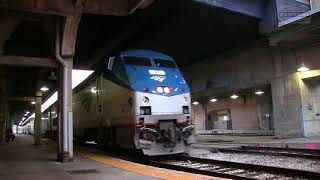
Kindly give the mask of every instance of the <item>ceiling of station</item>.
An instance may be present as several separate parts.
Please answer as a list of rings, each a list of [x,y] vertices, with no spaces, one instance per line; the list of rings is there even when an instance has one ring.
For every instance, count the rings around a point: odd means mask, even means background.
[[[250,41],[259,37],[259,20],[254,18],[220,8],[215,7],[190,0],[180,0],[172,2],[165,1],[155,3],[150,7],[146,9],[136,11],[133,15],[125,17],[90,15],[84,15],[81,21],[78,33],[75,62],[77,66],[86,68],[98,59],[94,55],[95,51],[100,48],[104,48],[104,56],[109,56],[118,51],[129,49],[150,49],[166,53],[174,57],[180,66],[188,65],[223,51],[240,46],[242,43]],[[98,57],[103,58],[102,54]]]
[[[93,69],[103,61],[104,57],[108,57],[119,51],[130,49],[150,49],[163,52],[174,57],[180,66],[186,66],[202,60],[206,57],[215,55],[223,51],[233,48],[239,47],[243,43],[259,38],[259,19],[223,9],[211,6],[190,0],[177,0],[175,1],[164,0],[154,2],[151,6],[145,9],[135,11],[132,15],[126,16],[119,16],[88,14],[83,15],[79,26],[76,45],[76,52],[74,60],[74,67],[84,69]],[[11,55],[54,58],[54,31],[52,31],[55,22],[52,16],[32,14],[27,18],[23,18],[4,46],[4,53]],[[56,81],[49,80],[50,73],[58,71],[54,69],[47,68],[10,67],[8,77],[9,91],[9,95],[13,97],[18,96],[35,96],[35,91],[39,89],[41,85],[47,85],[51,89],[55,89],[57,85]],[[22,115],[25,108],[32,108],[28,103],[12,101],[11,104],[12,116],[19,117]],[[15,118],[17,123],[20,119]]]
[[[31,101],[22,98],[35,97],[35,92],[40,90],[41,87],[45,86],[52,90],[56,90],[57,86],[56,75],[56,70],[52,69],[44,68],[20,67],[9,67],[7,77],[9,104],[11,114],[11,118],[14,119],[14,123],[18,123],[21,119],[26,111],[32,112],[35,107],[30,103]],[[43,99],[47,98],[50,92],[43,92]],[[51,73],[54,72],[54,74]]]

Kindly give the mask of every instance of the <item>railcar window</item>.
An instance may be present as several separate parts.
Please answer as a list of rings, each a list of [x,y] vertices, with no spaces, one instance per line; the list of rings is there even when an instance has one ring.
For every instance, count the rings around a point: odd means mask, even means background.
[[[163,67],[176,68],[176,65],[173,61],[160,59],[155,59],[154,61],[157,67]]]
[[[138,57],[123,57],[124,64],[128,65],[143,66],[151,66],[151,63],[149,59],[148,58]]]

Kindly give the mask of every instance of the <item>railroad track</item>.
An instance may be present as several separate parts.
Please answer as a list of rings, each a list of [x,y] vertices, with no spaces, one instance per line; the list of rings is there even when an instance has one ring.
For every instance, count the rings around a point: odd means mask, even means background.
[[[303,170],[285,168],[252,164],[217,160],[200,158],[183,155],[178,155],[154,157],[142,156],[139,153],[135,152],[128,153],[127,151],[118,151],[109,151],[110,155],[118,157],[130,161],[162,168],[164,168],[204,175],[234,179],[279,179],[283,180],[292,179],[320,179],[320,172],[315,172]],[[221,152],[248,153],[248,154],[252,153],[259,154],[276,155],[304,158],[319,157],[319,151],[313,150],[286,149],[280,148],[265,148],[245,147],[238,150],[220,150]]]
[[[258,147],[260,148],[254,147],[243,147],[240,149],[220,149],[218,150],[219,152],[232,153],[254,154],[264,155],[277,156],[283,156],[297,158],[311,159],[316,160],[320,160],[320,151],[318,150],[295,149],[274,148],[264,147]]]
[[[207,159],[193,157],[187,156],[178,155],[176,156],[163,157],[155,158],[147,158],[144,163],[154,166],[164,168],[193,173],[211,176],[235,179],[298,179],[320,179],[320,172],[315,172],[293,169],[275,167],[258,165],[226,161]]]

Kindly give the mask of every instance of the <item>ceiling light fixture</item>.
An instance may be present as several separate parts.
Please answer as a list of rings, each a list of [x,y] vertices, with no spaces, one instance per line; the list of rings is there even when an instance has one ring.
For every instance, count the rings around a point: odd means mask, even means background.
[[[256,95],[260,95],[264,94],[264,92],[260,90],[259,90],[255,92]]]
[[[45,92],[49,90],[49,88],[45,86],[39,89],[44,92]]]
[[[199,102],[196,101],[191,104],[195,105],[199,105]]]
[[[233,95],[229,97],[232,99],[237,99],[239,96],[235,94],[234,93]]]
[[[96,94],[97,92],[97,91],[96,87],[93,87],[90,89],[91,93]]]
[[[209,102],[215,102],[219,101],[215,98],[213,98],[209,100],[211,101]]]
[[[302,62],[301,66],[296,70],[299,72],[306,72],[311,70],[309,68],[305,66],[304,62]]]

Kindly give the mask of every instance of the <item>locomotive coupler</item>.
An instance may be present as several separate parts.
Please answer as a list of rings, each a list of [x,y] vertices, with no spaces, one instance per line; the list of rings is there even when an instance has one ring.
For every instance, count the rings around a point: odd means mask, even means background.
[[[143,148],[141,149],[146,149],[151,148],[152,143],[153,144],[157,137],[158,133],[155,129],[145,127],[140,125],[141,126],[137,126],[137,128],[139,132],[139,140],[138,138],[139,147]],[[140,134],[141,133],[143,134]]]
[[[183,135],[183,139],[186,145],[187,144],[191,144],[195,142],[195,140],[193,136],[192,137],[194,127],[193,125],[189,125],[189,126],[183,128],[182,131]]]

